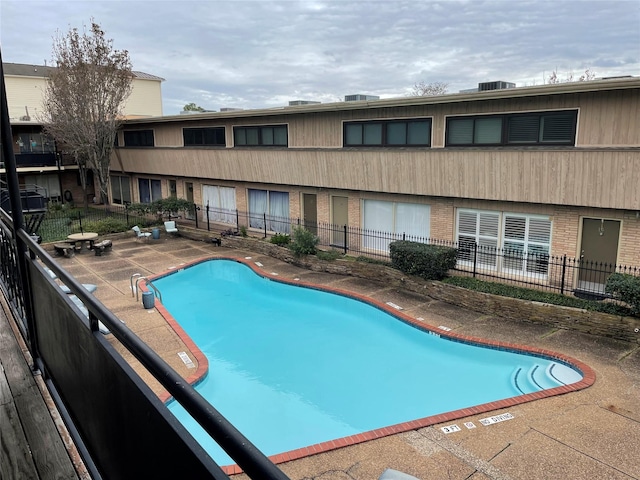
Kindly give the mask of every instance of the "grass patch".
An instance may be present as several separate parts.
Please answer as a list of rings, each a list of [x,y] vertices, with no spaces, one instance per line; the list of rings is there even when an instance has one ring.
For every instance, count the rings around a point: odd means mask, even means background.
[[[453,276],[442,279],[442,282],[472,290],[506,297],[570,307],[624,316],[632,316],[632,311],[627,307],[613,303],[581,299],[556,293],[548,292],[494,282],[489,282],[470,277]]]

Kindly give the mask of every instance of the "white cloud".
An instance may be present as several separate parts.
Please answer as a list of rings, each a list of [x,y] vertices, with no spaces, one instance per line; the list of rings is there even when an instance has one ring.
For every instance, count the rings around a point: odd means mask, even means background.
[[[403,96],[417,81],[448,83],[450,91],[474,87],[480,82],[494,80],[512,81],[520,85],[542,83],[551,71],[582,73],[588,67],[599,76],[640,75],[640,3],[630,0],[516,1],[361,1],[333,0],[263,1],[259,0],[131,1],[1,0],[0,19],[3,61],[40,64],[50,59],[53,34],[87,24],[93,15],[117,48],[129,50],[135,69],[163,77],[164,113],[173,114],[192,101],[210,110],[228,106],[251,108],[278,106],[296,99],[335,101],[355,92],[383,96]]]

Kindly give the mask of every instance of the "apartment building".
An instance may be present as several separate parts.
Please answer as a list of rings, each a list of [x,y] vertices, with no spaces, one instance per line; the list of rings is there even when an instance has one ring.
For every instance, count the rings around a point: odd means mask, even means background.
[[[588,259],[593,261],[640,266],[640,78],[629,77],[529,87],[500,89],[436,96],[320,104],[128,120],[119,134],[119,146],[111,162],[113,202],[146,202],[173,195],[222,212],[244,211],[269,218],[299,218],[304,223],[324,222],[469,244]],[[545,272],[523,261],[488,266],[538,275]],[[217,223],[235,222],[235,215],[217,214]],[[262,221],[247,228],[264,229]],[[204,217],[204,207],[197,214]]]
[[[34,200],[40,200],[40,204],[49,200],[60,201],[64,196],[79,203],[84,200],[77,167],[73,160],[64,158],[60,155],[53,140],[43,134],[42,127],[43,97],[48,76],[56,68],[48,66],[11,63],[3,63],[3,68],[8,108],[14,142],[14,147],[19,183],[23,188],[33,194]],[[162,115],[162,103],[161,86],[162,78],[142,72],[134,72],[132,91],[123,109],[126,118],[143,118]],[[94,195],[92,177],[88,179],[92,189],[88,194],[91,199]],[[4,165],[0,163],[0,174],[4,173]]]

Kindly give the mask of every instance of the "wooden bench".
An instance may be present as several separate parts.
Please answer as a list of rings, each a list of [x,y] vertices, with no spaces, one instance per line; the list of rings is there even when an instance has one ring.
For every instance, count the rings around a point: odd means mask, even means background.
[[[54,247],[55,253],[58,255],[62,255],[66,257],[72,257],[75,253],[75,244],[71,243],[57,243],[53,245]]]
[[[108,239],[107,239],[93,245],[93,249],[95,253],[96,256],[102,256],[103,253],[106,252],[110,251],[112,247],[112,240]]]

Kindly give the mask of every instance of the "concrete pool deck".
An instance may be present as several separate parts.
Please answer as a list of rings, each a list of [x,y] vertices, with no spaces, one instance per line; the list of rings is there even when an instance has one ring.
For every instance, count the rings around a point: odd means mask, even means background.
[[[585,390],[540,400],[386,437],[279,464],[280,468],[292,479],[352,479],[375,480],[389,467],[423,479],[580,479],[585,478],[640,479],[640,371],[640,345],[539,325],[514,322],[467,310],[366,280],[309,271],[269,257],[242,250],[235,250],[189,239],[164,236],[159,240],[138,241],[131,235],[113,238],[113,251],[103,256],[83,253],[70,258],[56,257],[57,262],[81,282],[99,285],[95,295],[186,379],[193,375],[197,360],[156,309],[146,309],[131,295],[130,280],[132,275],[152,276],[205,257],[252,257],[251,261],[261,263],[263,272],[357,293],[383,303],[391,302],[404,308],[403,313],[435,327],[444,326],[458,334],[524,345],[565,354],[589,365],[596,373],[596,383]],[[115,346],[160,396],[163,390],[135,359],[122,350],[113,336],[108,336]],[[512,419],[483,426],[479,419],[510,413]],[[440,428],[456,424],[461,430],[446,434]],[[186,352],[194,366],[183,360],[182,352]],[[476,428],[466,428],[466,422],[472,422]],[[247,478],[242,473],[233,479]]]

